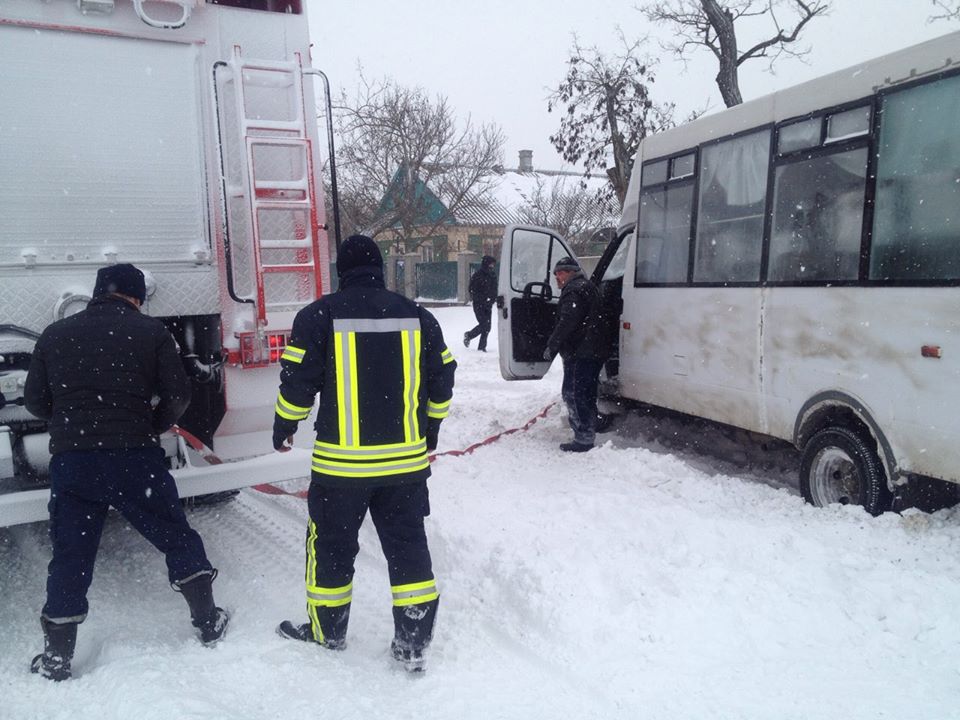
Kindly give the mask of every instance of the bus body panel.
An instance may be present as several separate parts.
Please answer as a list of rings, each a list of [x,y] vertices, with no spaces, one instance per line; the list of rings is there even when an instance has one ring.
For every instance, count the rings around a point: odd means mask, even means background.
[[[847,393],[861,401],[890,444],[899,473],[914,473],[942,479],[955,479],[960,463],[960,417],[955,410],[960,404],[960,316],[956,288],[781,288],[768,288],[765,310],[763,347],[764,391],[767,402],[768,434],[793,441],[794,424],[803,405],[811,398],[830,391]],[[923,357],[923,347],[938,348],[941,357]]]
[[[636,288],[625,282],[622,320],[631,327],[621,331],[619,383],[624,396],[690,414],[739,426],[759,432],[766,431],[761,424],[761,370],[756,328],[760,325],[760,289],[692,288],[685,290],[682,302],[678,302],[677,291],[670,288]],[[696,318],[690,322],[691,308],[696,308]]]

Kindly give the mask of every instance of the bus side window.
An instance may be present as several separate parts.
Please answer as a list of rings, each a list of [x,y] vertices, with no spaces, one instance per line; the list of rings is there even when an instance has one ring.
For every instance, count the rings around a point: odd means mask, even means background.
[[[831,281],[856,280],[858,276],[866,180],[867,147],[810,158],[806,156],[776,167],[768,279],[777,282]]]
[[[960,227],[957,210],[960,206],[960,141],[957,129],[957,119],[960,115],[960,75],[952,76],[883,96],[876,187],[876,206],[874,214],[870,269],[870,280],[960,280]]]
[[[760,278],[764,210],[766,197],[770,141],[770,130],[763,130],[704,147],[701,153],[700,183],[694,282],[757,282]]]
[[[687,183],[679,186],[669,186],[644,193],[641,197],[640,214],[637,233],[636,284],[683,283],[687,281],[690,233],[692,213],[693,183]]]

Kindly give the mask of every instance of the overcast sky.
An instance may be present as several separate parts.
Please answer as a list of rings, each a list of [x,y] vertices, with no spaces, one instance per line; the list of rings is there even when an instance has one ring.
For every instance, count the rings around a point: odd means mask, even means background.
[[[355,0],[349,3],[326,0],[308,0],[315,66],[325,70],[334,86],[356,87],[359,64],[368,78],[391,77],[404,85],[417,86],[446,95],[459,116],[501,125],[506,136],[504,164],[515,167],[519,149],[533,149],[535,167],[555,170],[563,164],[547,138],[558,128],[559,117],[546,111],[548,90],[562,81],[574,32],[583,46],[617,47],[617,26],[628,38],[664,35],[664,30],[648,23],[633,0],[487,0],[481,2],[458,0]],[[746,100],[959,28],[960,22],[926,22],[933,9],[930,0],[833,0],[833,12],[808,24],[803,38],[812,50],[805,60],[781,59],[775,76],[765,73],[762,61],[749,62],[741,71],[741,91]],[[686,69],[651,41],[648,51],[661,57],[654,90],[657,101],[675,101],[682,112],[707,106],[714,110],[723,108],[713,78],[717,70],[713,56],[706,51],[693,55]],[[740,38],[741,47],[761,39],[759,35]]]

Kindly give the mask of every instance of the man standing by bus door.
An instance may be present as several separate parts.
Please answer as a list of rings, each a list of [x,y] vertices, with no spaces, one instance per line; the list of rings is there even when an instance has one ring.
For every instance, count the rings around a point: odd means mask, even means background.
[[[441,420],[447,416],[453,389],[456,364],[432,313],[384,287],[381,251],[370,237],[353,235],[342,244],[336,263],[340,289],[303,308],[296,316],[290,338],[281,357],[281,381],[274,421],[273,448],[286,451],[300,421],[307,418],[319,393],[306,538],[306,576],[307,624],[283,621],[276,630],[282,637],[312,642],[334,651],[345,647],[359,530],[369,509],[386,558],[393,599],[394,636],[390,652],[411,673],[425,670],[424,653],[431,639],[439,600],[423,520],[430,513],[426,480],[430,474],[428,451],[436,449]]]
[[[157,437],[170,428],[180,417],[190,402],[191,389],[174,338],[159,320],[140,314],[146,295],[144,274],[131,264],[118,264],[99,269],[91,302],[84,311],[49,325],[35,344],[24,392],[26,410],[49,423],[51,462],[50,534],[54,551],[48,569],[46,602],[40,615],[46,648],[32,662],[30,670],[56,682],[70,678],[78,624],[87,617],[87,597],[106,514],[112,505],[165,556],[172,589],[183,594],[202,643],[210,646],[224,635],[229,615],[213,603],[212,583],[217,573],[207,558],[200,536],[189,526]]]
[[[470,280],[469,287],[474,313],[479,324],[464,334],[464,345],[468,347],[472,338],[479,336],[479,340],[477,349],[482,352],[486,352],[487,338],[491,328],[491,314],[497,291],[497,278],[493,268],[497,259],[491,256],[483,256],[481,266],[473,275]]]
[[[544,360],[551,360],[559,353],[563,362],[562,397],[568,411],[568,421],[574,433],[573,442],[559,444],[560,450],[567,452],[586,452],[593,448],[598,423],[597,404],[598,377],[607,353],[607,344],[600,316],[601,307],[599,294],[595,286],[583,273],[578,263],[570,257],[563,257],[554,266],[554,275],[561,291],[557,312],[557,321],[544,353]]]

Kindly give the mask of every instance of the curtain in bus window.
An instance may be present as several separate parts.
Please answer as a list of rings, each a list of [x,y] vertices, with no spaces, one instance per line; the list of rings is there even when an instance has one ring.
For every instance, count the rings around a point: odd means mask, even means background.
[[[866,147],[792,162],[777,167],[775,176],[773,221],[771,235],[768,280],[785,282],[857,280],[858,276],[866,177],[867,151]]]
[[[884,96],[881,109],[881,122],[870,269],[870,278],[886,280],[943,280],[960,278],[960,131],[957,126],[960,115],[960,76],[955,76]]]
[[[770,130],[764,130],[703,148],[701,155],[700,181],[694,282],[754,282],[759,280],[770,142]]]
[[[638,228],[636,262],[636,283],[681,283],[687,280],[692,204],[693,184],[687,184],[642,195]]]

